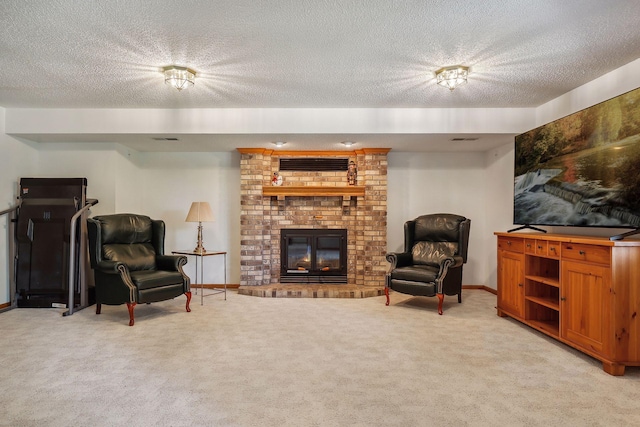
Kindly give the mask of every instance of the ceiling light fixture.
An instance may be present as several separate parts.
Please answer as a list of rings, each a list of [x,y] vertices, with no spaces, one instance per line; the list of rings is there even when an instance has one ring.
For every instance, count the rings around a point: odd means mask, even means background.
[[[458,65],[459,66],[444,67],[440,69],[435,72],[437,81],[437,84],[447,88],[452,91],[457,87],[466,83],[467,83],[467,77],[469,73],[469,67],[462,66]]]
[[[163,68],[165,83],[179,90],[180,91],[184,89],[194,86],[196,73],[194,70],[185,67],[175,66],[177,65],[172,65]]]
[[[355,143],[351,141],[345,141],[341,143],[347,147],[349,147],[353,145]]]
[[[272,143],[279,147],[281,147],[285,145],[287,143],[283,141],[277,141]]]

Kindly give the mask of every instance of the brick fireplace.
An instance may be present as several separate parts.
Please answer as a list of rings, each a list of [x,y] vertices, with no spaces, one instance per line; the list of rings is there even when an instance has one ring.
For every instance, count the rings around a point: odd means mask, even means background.
[[[388,264],[385,259],[386,250],[387,208],[387,155],[390,149],[366,149],[350,151],[278,151],[266,149],[238,149],[241,155],[241,288],[279,284],[281,272],[281,229],[343,229],[347,231],[346,252],[346,284],[334,286],[383,287]],[[315,159],[319,158],[346,159],[357,163],[357,185],[347,185],[347,171],[291,170],[280,170],[280,159]],[[282,184],[278,186],[272,185],[273,174],[277,171],[282,178]]]

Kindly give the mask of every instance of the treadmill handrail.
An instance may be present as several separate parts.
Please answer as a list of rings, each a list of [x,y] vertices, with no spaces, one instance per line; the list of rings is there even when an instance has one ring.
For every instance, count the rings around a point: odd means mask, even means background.
[[[12,212],[17,210],[20,206],[21,205],[19,202],[18,204],[8,209],[1,211],[0,212],[0,216],[5,215],[3,214],[8,214]]]
[[[75,223],[79,217],[93,206],[98,203],[98,199],[87,199],[84,207],[76,212],[72,217],[70,221],[70,245],[69,268],[69,281],[68,288],[69,286],[68,303],[68,310],[62,314],[65,316],[73,314],[74,307],[75,273],[75,266],[76,254],[75,256],[76,246],[74,243],[76,238],[76,230]]]
[[[21,200],[15,205],[0,212],[0,216],[8,214],[13,214],[13,217],[10,215],[8,219],[9,223],[7,228],[8,232],[8,243],[9,247],[8,254],[9,261],[8,265],[10,280],[10,301],[9,299],[10,306],[5,309],[0,310],[1,312],[15,308],[16,279],[15,274],[15,265],[16,261],[15,256],[15,243],[13,239],[13,227],[12,223],[15,219],[15,212],[20,208],[22,200]]]

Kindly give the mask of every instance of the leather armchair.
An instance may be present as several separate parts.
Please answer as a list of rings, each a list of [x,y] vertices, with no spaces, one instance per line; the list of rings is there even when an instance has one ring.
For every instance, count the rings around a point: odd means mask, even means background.
[[[438,314],[442,314],[444,295],[458,295],[458,302],[461,303],[462,279],[463,264],[467,262],[467,256],[470,225],[470,220],[462,216],[451,214],[431,214],[421,216],[404,224],[404,252],[386,254],[386,259],[391,264],[386,277],[385,289],[386,305],[389,305],[389,289],[402,293],[418,296],[438,296]]]
[[[191,299],[190,280],[182,268],[187,262],[186,256],[164,255],[165,223],[160,220],[153,220],[147,216],[132,214],[115,214],[94,217],[87,220],[89,240],[90,262],[94,272],[96,301],[96,314],[100,314],[102,304],[113,305],[127,304],[130,320],[129,325],[134,326],[134,309],[137,303],[150,303],[174,298],[182,294],[186,295],[186,311],[191,312],[189,305]]]

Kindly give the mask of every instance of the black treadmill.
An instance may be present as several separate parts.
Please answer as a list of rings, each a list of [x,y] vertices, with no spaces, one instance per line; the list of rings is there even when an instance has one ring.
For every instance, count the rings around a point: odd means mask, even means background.
[[[18,209],[16,233],[17,249],[16,272],[17,307],[69,308],[69,293],[70,274],[74,275],[72,283],[80,283],[81,262],[76,262],[74,271],[70,272],[70,252],[82,259],[80,240],[84,235],[79,229],[84,226],[84,221],[76,222],[74,226],[79,228],[71,233],[71,221],[74,215],[87,204],[86,196],[87,178],[21,178],[20,183],[20,195],[21,203]],[[80,285],[73,292],[74,297],[73,306],[80,304]],[[71,234],[75,235],[74,242],[70,242]],[[71,245],[75,245],[72,251]]]

